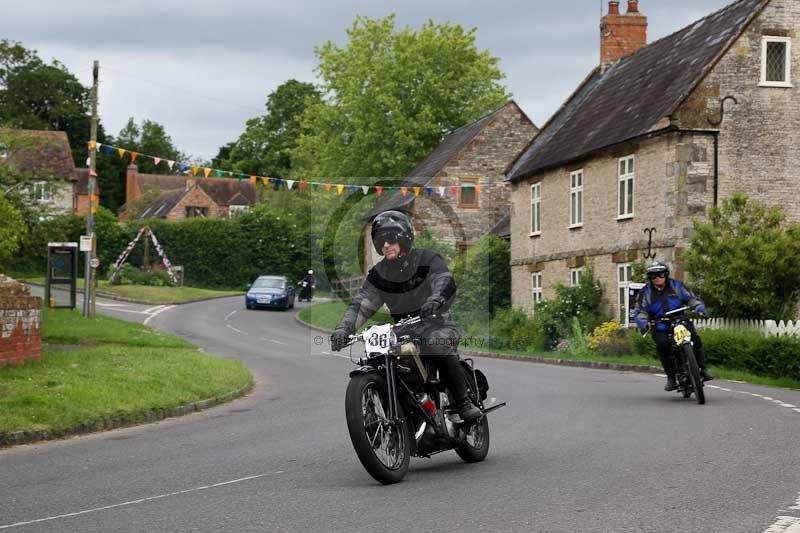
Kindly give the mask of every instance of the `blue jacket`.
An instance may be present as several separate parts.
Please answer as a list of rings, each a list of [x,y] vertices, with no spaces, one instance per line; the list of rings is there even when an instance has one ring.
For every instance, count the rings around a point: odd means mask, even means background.
[[[662,291],[658,291],[649,281],[640,292],[637,299],[637,305],[632,314],[635,321],[640,330],[646,330],[649,320],[656,320],[662,317],[664,313],[687,305],[699,313],[705,313],[705,306],[703,301],[679,281],[667,278],[665,287],[667,308],[663,309],[664,299]],[[656,322],[656,331],[666,331],[667,324]]]

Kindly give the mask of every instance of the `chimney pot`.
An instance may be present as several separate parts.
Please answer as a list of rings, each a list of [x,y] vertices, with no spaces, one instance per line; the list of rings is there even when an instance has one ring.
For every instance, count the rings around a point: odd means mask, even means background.
[[[628,13],[638,13],[638,0],[628,0],[627,14]]]
[[[603,70],[620,59],[634,53],[647,45],[647,17],[638,10],[638,0],[628,0],[628,11],[624,16],[619,14],[619,1],[611,0],[609,4],[609,14],[601,18],[600,53],[600,62]]]
[[[619,1],[617,0],[610,0],[609,3],[608,14],[611,15],[618,15],[620,14],[619,7]]]

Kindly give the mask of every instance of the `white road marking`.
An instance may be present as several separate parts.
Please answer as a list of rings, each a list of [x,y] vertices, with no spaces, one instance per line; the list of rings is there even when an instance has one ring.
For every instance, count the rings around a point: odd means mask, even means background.
[[[150,314],[159,309],[165,307],[164,305],[158,305],[145,310],[144,313],[149,314]]]
[[[745,391],[741,391],[713,385],[707,384],[706,387],[715,389],[725,391],[744,394],[748,395],[765,400],[780,406],[791,409],[796,412],[800,412],[796,405],[784,402],[783,400],[773,398],[756,393]]]
[[[729,380],[727,381],[729,381],[740,384],[744,384],[747,382],[736,380],[731,380],[733,379]]]
[[[225,317],[225,321],[228,321],[231,316],[239,311],[239,309],[238,309],[236,310],[235,310],[230,313]]]
[[[779,516],[774,524],[764,531],[764,533],[800,533],[800,518],[787,516]]]
[[[226,324],[226,328],[227,327],[239,333],[241,333],[245,335],[247,335],[247,333],[243,331],[236,328],[229,324]]]
[[[793,408],[792,410],[797,412],[800,413],[800,408]]]
[[[110,303],[106,303],[96,302],[97,307],[127,307],[127,305],[125,304]]]
[[[788,509],[792,510],[796,510],[800,511],[800,493],[799,493],[796,501],[794,506],[793,506]]]
[[[147,325],[150,320],[161,313],[168,310],[173,308],[177,306],[172,305],[158,309],[154,312],[146,319],[145,320],[143,324]]]
[[[283,345],[288,345],[288,343],[272,339],[262,337],[261,340],[278,344]]]
[[[90,509],[27,521],[4,525],[0,525],[0,530],[5,529],[60,519],[122,507],[144,503],[151,501],[170,497],[214,488],[226,485],[252,480],[270,475],[265,473],[241,478],[209,485],[158,495]],[[284,471],[276,471],[272,475],[279,474]]]

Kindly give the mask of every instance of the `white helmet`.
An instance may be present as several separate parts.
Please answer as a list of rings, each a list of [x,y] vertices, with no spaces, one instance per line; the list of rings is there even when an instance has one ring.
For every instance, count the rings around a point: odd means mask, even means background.
[[[313,275],[313,270],[308,270],[308,274]]]

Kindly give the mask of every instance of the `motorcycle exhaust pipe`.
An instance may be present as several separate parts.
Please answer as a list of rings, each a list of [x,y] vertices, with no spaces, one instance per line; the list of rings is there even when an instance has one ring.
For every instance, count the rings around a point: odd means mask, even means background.
[[[427,427],[427,422],[423,421],[420,427],[415,433],[415,439],[418,443],[421,438]]]
[[[501,403],[493,406],[483,410],[483,414],[485,415],[498,409],[507,405],[506,401]]]

